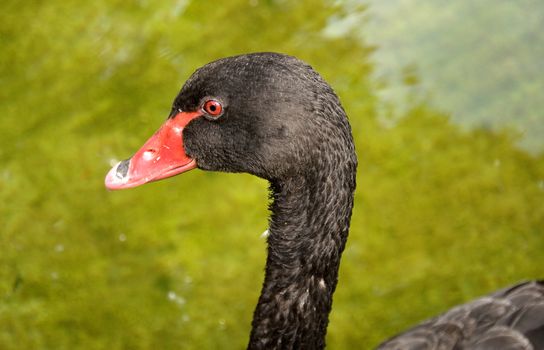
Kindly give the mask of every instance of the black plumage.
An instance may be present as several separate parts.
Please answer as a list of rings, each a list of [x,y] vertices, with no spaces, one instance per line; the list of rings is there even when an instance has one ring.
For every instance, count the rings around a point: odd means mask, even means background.
[[[269,180],[271,197],[267,263],[262,292],[255,311],[248,349],[320,349],[324,347],[328,319],[337,282],[340,259],[347,239],[353,203],[357,162],[350,126],[339,100],[329,85],[309,66],[296,58],[276,53],[257,53],[226,58],[208,64],[197,70],[184,85],[174,102],[170,119],[178,118],[179,113],[188,112],[196,115],[183,128],[183,151],[203,170],[250,173]],[[381,345],[380,349],[544,349],[544,285],[540,282],[526,282],[455,308],[396,337]],[[220,116],[212,118],[202,111],[203,103],[212,99],[219,102],[223,109]],[[124,183],[131,170],[131,159],[120,164],[123,170],[106,182]]]
[[[496,292],[490,295],[456,307],[437,317],[429,320],[389,340],[378,347],[379,350],[414,349],[468,349],[489,350],[493,349],[514,350],[544,349],[544,282],[538,281],[533,281],[519,284]]]
[[[225,102],[225,116],[215,123],[204,119],[192,121],[184,131],[186,152],[202,169],[251,173],[269,180],[272,200],[265,281],[254,316],[249,348],[258,349],[284,348],[299,349],[316,349],[324,347],[324,339],[337,278],[340,259],[347,237],[352,206],[357,162],[349,123],[338,99],[328,84],[309,66],[292,57],[268,53],[229,58],[217,61],[198,70],[188,81],[174,102],[174,109],[195,110],[206,96],[214,96]]]

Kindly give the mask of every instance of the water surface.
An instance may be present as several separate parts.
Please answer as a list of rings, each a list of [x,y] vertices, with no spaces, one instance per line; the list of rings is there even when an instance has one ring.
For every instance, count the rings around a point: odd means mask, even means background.
[[[179,0],[126,2],[100,0],[86,3],[37,1],[3,1],[0,13],[0,315],[0,349],[193,349],[244,348],[248,338],[252,313],[261,286],[265,256],[265,241],[260,234],[267,229],[267,183],[248,175],[208,173],[199,170],[129,191],[107,192],[102,181],[112,162],[130,156],[157,128],[169,113],[171,102],[184,80],[198,67],[218,57],[254,51],[278,51],[293,54],[312,64],[334,86],[350,116],[360,163],[352,228],[343,261],[328,334],[330,349],[369,348],[411,324],[462,301],[522,279],[542,277],[544,210],[544,163],[542,153],[542,37],[534,30],[544,11],[537,1],[499,2],[374,1],[360,2],[235,0],[212,8],[208,2]]]

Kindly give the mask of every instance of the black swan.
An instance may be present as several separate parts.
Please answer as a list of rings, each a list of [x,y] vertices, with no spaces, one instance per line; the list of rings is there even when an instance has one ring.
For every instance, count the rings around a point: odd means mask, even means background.
[[[266,269],[263,287],[254,315],[248,349],[324,349],[328,319],[337,282],[340,259],[347,239],[353,203],[357,162],[350,126],[344,110],[332,89],[310,66],[293,57],[275,53],[256,53],[221,59],[203,66],[190,77],[174,100],[172,110],[166,122],[133,157],[119,163],[111,169],[106,178],[106,186],[110,189],[128,188],[175,175],[197,167],[204,170],[250,173],[268,180],[272,197]],[[380,345],[378,349],[544,349],[544,281],[533,281],[519,284],[457,307],[406,332]]]

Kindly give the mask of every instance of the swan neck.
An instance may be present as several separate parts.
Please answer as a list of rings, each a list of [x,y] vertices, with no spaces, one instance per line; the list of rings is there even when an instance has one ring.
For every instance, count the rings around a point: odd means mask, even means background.
[[[272,205],[268,241],[268,253],[265,278],[261,295],[254,315],[253,326],[249,345],[249,349],[319,349],[324,348],[328,319],[332,304],[332,297],[337,284],[339,263],[347,238],[353,203],[353,193],[355,186],[355,175],[356,160],[343,167],[331,167],[329,174],[311,174],[283,181],[271,181]]]

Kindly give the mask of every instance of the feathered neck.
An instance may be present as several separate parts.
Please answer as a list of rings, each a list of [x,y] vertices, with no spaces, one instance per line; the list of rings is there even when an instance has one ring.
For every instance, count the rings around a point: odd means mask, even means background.
[[[333,295],[337,282],[340,259],[347,239],[353,203],[353,194],[355,187],[356,160],[352,143],[343,151],[329,155],[326,164],[300,175],[283,180],[272,180],[270,188],[272,200],[268,244],[268,253],[265,278],[261,294],[254,316],[248,349],[324,349],[326,331]]]

